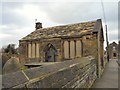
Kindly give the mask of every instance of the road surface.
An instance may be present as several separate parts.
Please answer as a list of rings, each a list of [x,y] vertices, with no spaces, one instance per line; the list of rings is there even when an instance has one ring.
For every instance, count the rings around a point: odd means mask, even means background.
[[[101,78],[97,79],[94,84],[92,88],[118,88],[118,65],[117,61],[116,63],[117,59],[111,59],[108,63]]]
[[[0,75],[0,90],[2,89],[2,75]]]
[[[0,58],[0,90],[2,89],[2,74],[1,76],[2,72],[2,60]]]

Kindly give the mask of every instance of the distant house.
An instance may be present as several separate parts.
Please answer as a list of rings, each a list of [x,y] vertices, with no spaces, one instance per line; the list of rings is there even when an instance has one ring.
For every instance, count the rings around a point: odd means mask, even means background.
[[[97,61],[97,65],[100,65],[96,68],[98,69],[98,73],[104,65],[103,52],[104,54],[103,46],[104,48],[104,40],[102,24],[101,18],[97,20],[91,21],[79,23],[65,25],[59,26],[50,27],[46,28],[42,28],[42,23],[36,23],[36,30],[19,40],[20,56],[21,63],[38,62],[56,62],[61,61],[74,59],[79,58],[84,56],[88,56],[90,55],[95,57]]]
[[[118,49],[119,47],[118,46],[120,45],[115,42],[112,43],[111,43],[108,45],[109,49],[109,57],[110,59],[114,59],[118,58]],[[107,50],[107,47],[106,48]]]

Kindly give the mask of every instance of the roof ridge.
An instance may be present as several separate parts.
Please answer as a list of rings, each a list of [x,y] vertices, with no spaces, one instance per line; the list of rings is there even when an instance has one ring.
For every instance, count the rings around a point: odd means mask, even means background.
[[[51,28],[60,27],[69,26],[74,25],[87,23],[95,22],[99,19],[95,20],[92,20],[83,22],[73,23],[72,23],[61,25],[52,26],[43,28],[37,29],[39,30]],[[36,29],[36,31],[37,31],[37,30]]]

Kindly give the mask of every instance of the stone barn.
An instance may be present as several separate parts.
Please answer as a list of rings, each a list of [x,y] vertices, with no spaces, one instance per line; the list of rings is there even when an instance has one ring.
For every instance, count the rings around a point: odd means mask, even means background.
[[[24,37],[20,40],[19,41],[20,55],[20,59],[21,63],[40,62],[57,62],[61,61],[70,60],[82,57],[88,56],[90,55],[95,57],[96,59],[98,73],[104,66],[104,61],[103,57],[104,49],[103,51],[104,44],[104,40],[102,24],[101,18],[97,20],[91,21],[79,23],[64,25],[51,27],[45,28],[42,27],[42,23],[37,22],[36,25],[36,30]]]

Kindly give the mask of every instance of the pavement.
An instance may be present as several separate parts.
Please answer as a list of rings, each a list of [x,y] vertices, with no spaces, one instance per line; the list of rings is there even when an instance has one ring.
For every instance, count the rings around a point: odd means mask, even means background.
[[[0,58],[0,76],[2,73],[2,60]]]
[[[0,58],[0,90],[2,89],[2,60]]]
[[[99,78],[97,79],[92,87],[93,88],[118,88],[118,66],[117,59],[111,59],[107,64],[105,69],[101,77],[102,78]]]
[[[2,75],[0,75],[0,90],[2,89]]]

